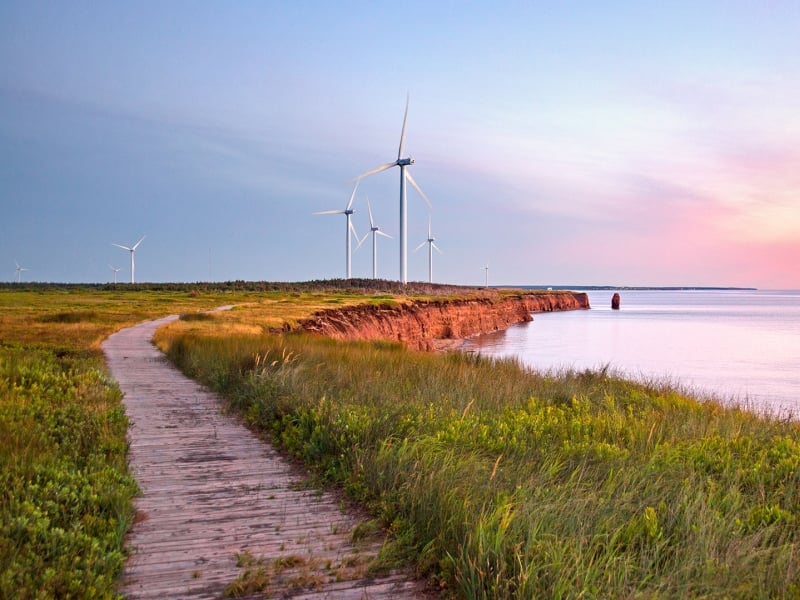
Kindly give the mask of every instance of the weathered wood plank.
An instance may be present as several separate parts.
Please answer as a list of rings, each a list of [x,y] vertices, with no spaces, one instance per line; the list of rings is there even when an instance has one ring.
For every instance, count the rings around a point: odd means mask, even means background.
[[[378,580],[363,578],[363,565],[378,551],[380,540],[352,545],[348,534],[359,518],[342,512],[335,496],[302,489],[302,477],[273,449],[231,416],[220,413],[220,398],[175,370],[150,342],[154,330],[175,317],[140,324],[110,336],[103,345],[107,363],[125,395],[125,409],[131,421],[129,432],[131,468],[143,492],[136,501],[137,519],[128,537],[130,553],[120,591],[130,599],[167,598],[221,598],[224,588],[243,572],[237,565],[237,554],[247,554],[254,563],[250,569],[265,568],[272,579],[266,591],[277,597],[318,599],[327,598],[429,598],[423,584],[399,573]],[[291,557],[294,563],[290,568],[275,568],[276,561]]]

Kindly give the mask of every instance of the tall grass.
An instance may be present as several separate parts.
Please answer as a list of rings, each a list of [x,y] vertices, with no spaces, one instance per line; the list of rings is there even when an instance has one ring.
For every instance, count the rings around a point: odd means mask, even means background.
[[[274,440],[370,508],[394,537],[383,553],[385,565],[397,560],[409,561],[444,589],[466,598],[797,598],[800,494],[800,433],[797,424],[693,400],[662,384],[650,385],[621,380],[604,371],[539,374],[508,360],[493,360],[462,354],[445,355],[414,353],[388,343],[343,343],[297,335],[216,337],[188,334],[162,341],[172,359],[187,372],[226,394],[232,408],[242,413],[253,426],[270,432]]]

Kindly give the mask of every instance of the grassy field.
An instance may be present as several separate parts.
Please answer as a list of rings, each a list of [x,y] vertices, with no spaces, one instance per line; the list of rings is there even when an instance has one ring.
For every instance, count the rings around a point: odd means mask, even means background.
[[[0,597],[112,597],[124,557],[121,544],[130,519],[135,485],[126,471],[125,419],[118,389],[106,375],[98,344],[112,331],[147,318],[182,312],[186,316],[158,333],[158,342],[185,371],[226,394],[232,408],[314,469],[322,480],[342,487],[375,515],[370,526],[387,528],[392,535],[375,568],[409,562],[448,594],[470,598],[789,598],[800,595],[798,544],[800,533],[800,432],[797,425],[694,401],[665,386],[634,384],[597,371],[541,376],[510,361],[492,361],[474,356],[413,353],[391,343],[341,343],[296,334],[274,335],[275,331],[321,308],[364,302],[404,302],[395,289],[364,284],[246,285],[238,282],[224,286],[0,287]],[[462,289],[413,289],[415,295],[473,293]],[[236,303],[235,310],[202,316],[201,310]]]
[[[413,353],[390,343],[340,343],[299,335],[215,335],[211,325],[204,331],[162,331],[160,343],[186,372],[227,395],[232,408],[314,469],[323,480],[339,485],[372,511],[375,525],[393,533],[376,568],[408,561],[450,595],[469,598],[793,598],[800,596],[800,431],[797,425],[693,400],[664,385],[632,383],[601,372],[566,372],[558,376],[536,374],[509,360],[495,361],[474,356]]]
[[[220,285],[104,286],[0,285],[0,598],[112,597],[124,559],[122,540],[131,520],[131,499],[137,489],[127,470],[126,421],[117,385],[107,377],[99,343],[112,332],[145,319],[183,312],[189,317],[181,322],[191,331],[208,324],[199,312],[222,305],[237,304],[236,310],[214,315],[214,330],[219,336],[245,332],[259,335],[325,307],[363,301],[362,289],[339,283],[288,285],[235,283]],[[390,296],[378,290],[372,299]]]

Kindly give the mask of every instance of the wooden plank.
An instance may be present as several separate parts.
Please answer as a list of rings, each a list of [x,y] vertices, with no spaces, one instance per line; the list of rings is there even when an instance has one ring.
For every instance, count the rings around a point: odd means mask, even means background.
[[[377,553],[382,540],[351,544],[349,533],[360,517],[341,512],[336,496],[303,489],[303,477],[280,454],[242,425],[236,417],[221,413],[219,397],[179,373],[150,342],[155,329],[177,317],[171,317],[141,324],[110,336],[102,345],[110,369],[125,395],[124,402],[131,424],[129,431],[131,468],[143,493],[136,501],[137,519],[126,541],[130,552],[120,590],[127,598],[221,598],[224,588],[238,578],[243,569],[236,565],[236,555],[246,553],[271,573],[271,584],[254,597],[330,598],[430,598],[424,584],[400,572],[380,579],[364,579],[361,566]],[[297,564],[288,569],[275,569],[276,561],[292,556]]]

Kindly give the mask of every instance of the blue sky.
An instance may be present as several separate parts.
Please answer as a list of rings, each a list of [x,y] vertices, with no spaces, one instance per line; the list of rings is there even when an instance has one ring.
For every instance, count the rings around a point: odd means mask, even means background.
[[[292,281],[345,276],[344,217],[311,215],[316,211],[345,208],[356,175],[396,158],[406,96],[410,95],[406,150],[416,161],[411,173],[434,205],[430,217],[440,253],[433,256],[435,281],[480,285],[488,261],[491,284],[729,285],[800,289],[800,4],[793,2],[234,2],[7,2],[0,3],[0,279],[14,279],[14,259],[27,268],[25,280],[99,282],[112,279],[111,263],[128,279],[128,255],[111,243],[129,245],[147,234],[136,255],[137,281],[260,280]],[[356,197],[354,223],[362,236],[368,230],[367,197],[380,227],[396,239],[379,239],[379,276],[398,279],[398,169],[363,180]],[[409,249],[427,238],[428,207],[409,191]],[[368,241],[353,256],[353,276],[371,276],[371,249]],[[409,253],[409,279],[427,279],[427,252]]]

